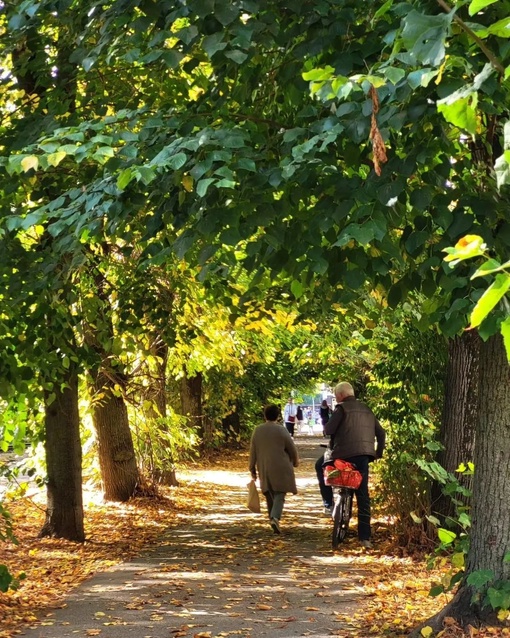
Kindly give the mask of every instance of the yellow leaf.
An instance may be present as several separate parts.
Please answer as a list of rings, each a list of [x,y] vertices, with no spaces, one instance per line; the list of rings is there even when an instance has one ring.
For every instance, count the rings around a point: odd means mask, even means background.
[[[256,608],[259,610],[267,611],[272,609],[272,606],[264,604],[257,604]]]
[[[424,638],[430,638],[430,635],[431,637],[433,633],[433,629],[429,626],[425,626],[427,627],[422,628],[420,633],[423,637]]]
[[[27,172],[31,169],[32,169],[36,170],[38,166],[39,160],[37,156],[28,156],[24,158],[21,161],[21,165],[24,171]]]
[[[191,192],[193,189],[193,180],[192,176],[188,175],[185,175],[182,179],[182,184],[185,189],[187,192]]]
[[[56,166],[66,157],[66,153],[62,151],[57,151],[59,152],[52,153],[48,155],[47,159],[50,166]]]

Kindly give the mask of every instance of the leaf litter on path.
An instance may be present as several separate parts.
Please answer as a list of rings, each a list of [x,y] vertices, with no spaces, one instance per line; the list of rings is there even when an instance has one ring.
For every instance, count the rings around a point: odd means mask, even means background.
[[[374,519],[376,550],[368,552],[359,548],[355,534],[355,520],[352,524],[352,533],[334,554],[330,548],[331,520],[322,516],[312,461],[321,453],[316,440],[298,441],[299,447],[309,455],[298,469],[299,496],[287,498],[282,525],[282,537],[274,536],[265,516],[252,514],[244,507],[248,462],[246,450],[217,457],[180,473],[180,487],[161,489],[161,499],[140,498],[121,505],[88,500],[85,514],[87,541],[81,545],[61,540],[36,538],[44,520],[43,501],[25,499],[9,504],[20,546],[5,544],[2,559],[13,573],[27,572],[19,590],[0,597],[0,638],[10,638],[29,626],[52,627],[55,608],[66,606],[65,596],[90,577],[154,548],[159,554],[167,548],[166,558],[154,567],[133,571],[122,613],[147,613],[147,637],[163,625],[166,636],[197,638],[270,635],[303,636],[324,635],[365,638],[372,636],[401,637],[443,607],[446,600],[427,596],[433,576],[421,557],[401,557],[390,529],[383,519]],[[83,635],[101,635],[114,626],[128,626],[119,609],[93,613],[92,618],[98,626],[84,628]],[[442,638],[455,638],[509,635],[504,633],[460,633],[453,625],[445,627]],[[136,582],[153,579],[155,583],[143,597],[137,595]],[[223,617],[224,627],[216,620]]]

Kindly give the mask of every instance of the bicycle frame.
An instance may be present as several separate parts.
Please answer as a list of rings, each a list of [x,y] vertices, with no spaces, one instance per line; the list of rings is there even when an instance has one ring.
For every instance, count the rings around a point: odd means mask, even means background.
[[[332,486],[333,492],[333,506],[332,517],[333,521],[332,544],[332,548],[336,549],[340,543],[344,540],[347,533],[352,512],[352,505],[354,490],[350,488],[337,486]]]

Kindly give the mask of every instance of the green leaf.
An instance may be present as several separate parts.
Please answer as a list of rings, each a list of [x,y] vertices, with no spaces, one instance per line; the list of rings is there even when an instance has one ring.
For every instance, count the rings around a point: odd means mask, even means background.
[[[442,543],[446,544],[450,544],[456,539],[457,535],[457,534],[449,530],[442,528],[437,529],[439,539]]]
[[[478,327],[485,318],[510,289],[510,274],[502,273],[497,275],[493,283],[484,293],[477,303],[471,314],[471,328]]]
[[[83,59],[81,63],[84,70],[87,72],[91,69],[94,64],[96,60],[91,57],[87,57]]]
[[[221,188],[235,188],[236,184],[235,180],[231,180],[229,179],[225,178],[218,181],[217,180],[216,186],[218,189]]]
[[[457,552],[452,555],[451,561],[452,565],[458,569],[460,569],[464,567],[465,563],[465,557],[464,553],[460,552]]]
[[[399,283],[395,283],[390,289],[388,293],[388,297],[387,298],[389,307],[394,309],[400,304],[404,297],[405,291],[403,285]]]
[[[481,589],[491,581],[494,577],[494,573],[490,570],[477,570],[468,575],[466,582],[470,585],[477,589]]]
[[[227,44],[223,40],[223,31],[205,37],[202,44],[203,47],[209,57],[209,58],[213,58],[214,54],[226,48]]]
[[[133,173],[132,168],[127,168],[122,171],[119,175],[117,179],[117,188],[120,190],[124,190],[134,177]]]
[[[503,588],[496,588],[492,587],[487,590],[487,597],[492,608],[495,610],[499,609],[506,610],[510,607],[510,591],[506,590]]]
[[[437,585],[432,587],[429,591],[429,596],[434,597],[436,597],[444,593],[444,586],[442,585]]]
[[[464,512],[462,513],[461,513],[458,520],[461,525],[466,528],[471,526],[471,520],[469,516],[469,515]]]
[[[200,197],[204,197],[205,196],[210,185],[216,182],[216,179],[212,178],[201,179],[197,184],[196,189],[197,193]]]
[[[510,184],[510,150],[505,150],[504,154],[496,159],[494,167],[496,173],[497,185],[499,189],[504,185]]]
[[[396,84],[402,80],[406,75],[404,70],[400,68],[394,67],[388,67],[381,70],[383,74],[392,84]]]
[[[156,176],[155,170],[148,166],[140,166],[133,169],[134,175],[137,179],[137,181],[142,181],[143,184],[147,185],[151,183]]]
[[[166,50],[162,53],[161,58],[165,63],[168,68],[174,69],[178,67],[183,58],[183,54],[178,51],[172,49],[170,50]]]
[[[183,152],[179,152],[172,156],[168,162],[169,167],[174,170],[178,170],[185,164],[187,160],[187,155]]]
[[[311,82],[316,81],[314,82],[321,81],[323,82],[328,80],[334,75],[335,69],[330,66],[325,66],[327,67],[314,69],[310,71],[302,73],[303,80]]]
[[[481,276],[486,276],[486,275],[501,271],[504,268],[499,261],[491,258],[478,269],[471,277],[471,280]]]
[[[487,29],[488,34],[494,35],[498,37],[505,38],[510,38],[510,17],[507,17],[491,25],[488,30]]]
[[[478,12],[491,4],[495,3],[498,0],[472,0],[469,7],[469,15],[472,16],[476,14]]]
[[[441,15],[425,15],[413,10],[403,19],[404,27],[402,34],[402,39],[405,46],[415,60],[420,63],[425,65],[430,64],[434,66],[439,66],[445,58],[445,42],[449,26],[453,17],[453,13]]]
[[[248,59],[248,54],[240,50],[236,49],[235,49],[225,53],[225,57],[229,58],[230,59],[237,64],[241,64],[246,61],[247,57]]]
[[[238,17],[239,13],[239,9],[234,4],[226,3],[216,3],[214,10],[214,15],[216,19],[225,27],[230,24]]]
[[[353,239],[363,245],[368,245],[375,239],[381,240],[385,234],[385,229],[381,223],[375,220],[370,220],[361,225],[353,223],[349,224],[340,234],[339,239],[332,245],[342,247],[349,243]]]
[[[255,162],[251,159],[245,158],[240,158],[237,165],[239,169],[241,169],[252,172],[256,172],[256,166]]]
[[[475,136],[477,129],[476,107],[478,102],[478,97],[476,93],[472,93],[469,97],[458,99],[452,103],[442,100],[438,102],[438,111],[443,114],[446,120],[455,126],[468,132]]]
[[[13,581],[13,577],[10,573],[5,565],[0,564],[0,592],[7,592],[10,586]]]
[[[189,249],[195,242],[193,235],[189,234],[190,235],[183,234],[173,243],[173,249],[179,259],[183,259],[186,253]]]
[[[502,334],[507,356],[509,362],[510,364],[510,317],[507,317],[502,323],[500,327],[501,334]],[[510,554],[507,555],[510,556]]]
[[[40,211],[36,211],[38,212],[33,212],[28,214],[23,220],[20,226],[25,230],[26,230],[38,224],[43,218],[45,214]]]
[[[295,280],[293,280],[291,284],[291,291],[295,298],[298,299],[302,296],[304,291],[303,286],[299,281]]]

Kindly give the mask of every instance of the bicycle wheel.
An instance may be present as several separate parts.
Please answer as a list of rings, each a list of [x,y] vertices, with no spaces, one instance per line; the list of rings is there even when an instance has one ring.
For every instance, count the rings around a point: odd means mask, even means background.
[[[342,490],[335,501],[333,515],[332,549],[336,549],[340,543],[344,540],[347,532],[350,516],[350,507],[348,494]]]

